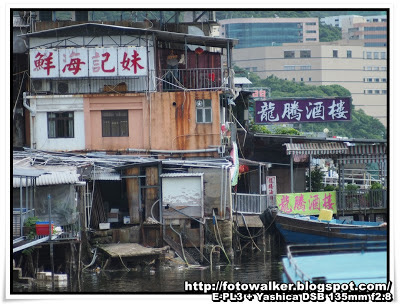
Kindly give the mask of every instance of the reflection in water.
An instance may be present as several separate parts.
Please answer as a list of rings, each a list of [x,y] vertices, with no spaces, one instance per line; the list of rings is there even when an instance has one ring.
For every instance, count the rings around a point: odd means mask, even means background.
[[[233,265],[214,265],[212,269],[208,266],[191,268],[163,265],[156,269],[148,267],[133,269],[129,271],[122,270],[118,271],[83,272],[82,276],[79,282],[70,283],[65,287],[52,289],[51,285],[35,285],[29,292],[48,292],[53,291],[56,293],[71,292],[80,293],[111,293],[115,294],[122,293],[144,293],[148,294],[157,293],[183,293],[185,281],[191,282],[200,281],[207,283],[214,283],[220,280],[232,283],[239,281],[243,283],[263,283],[273,280],[281,283],[281,263],[279,257],[272,257],[268,254],[259,252],[249,255],[245,255]],[[14,286],[14,292],[28,292],[26,288]]]

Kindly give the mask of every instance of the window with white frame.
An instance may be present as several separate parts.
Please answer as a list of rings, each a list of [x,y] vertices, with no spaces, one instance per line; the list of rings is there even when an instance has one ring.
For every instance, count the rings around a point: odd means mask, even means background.
[[[47,115],[48,134],[48,138],[74,138],[74,112],[48,112]]]
[[[211,123],[212,121],[212,106],[211,99],[199,99],[201,100],[196,100],[196,123]]]
[[[295,70],[296,68],[296,66],[294,65],[284,65],[284,70],[287,70],[285,71],[290,70]]]

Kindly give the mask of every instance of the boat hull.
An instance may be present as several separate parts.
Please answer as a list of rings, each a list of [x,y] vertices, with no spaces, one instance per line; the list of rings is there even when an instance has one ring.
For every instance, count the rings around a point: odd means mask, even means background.
[[[379,252],[351,253],[314,255],[295,258],[297,267],[311,278],[302,277],[300,273],[296,271],[293,265],[288,258],[283,258],[282,262],[284,274],[282,278],[283,282],[292,283],[310,281],[310,282],[339,283],[348,283],[352,281],[357,285],[361,283],[387,283],[387,251],[380,251]]]
[[[321,243],[331,243],[359,241],[386,241],[387,237],[387,226],[371,225],[353,225],[332,223],[314,220],[310,220],[305,217],[295,217],[287,215],[278,214],[275,215],[275,225],[285,240],[286,243],[291,244],[296,244],[300,243],[304,244]]]
[[[357,285],[361,283],[387,283],[387,242],[352,242],[350,243],[341,243],[340,249],[331,244],[320,244],[316,248],[314,244],[300,245],[289,245],[287,248],[287,256],[282,258],[283,273],[282,277],[282,281],[286,283],[306,282],[321,283],[348,283],[351,281]]]

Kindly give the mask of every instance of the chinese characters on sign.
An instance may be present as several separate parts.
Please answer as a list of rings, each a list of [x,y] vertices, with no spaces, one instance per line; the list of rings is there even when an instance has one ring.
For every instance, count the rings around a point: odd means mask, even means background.
[[[284,213],[294,214],[309,215],[319,215],[321,209],[328,209],[333,211],[333,213],[337,213],[336,196],[336,192],[316,192],[312,193],[302,193],[284,194],[280,194],[276,196],[276,204],[280,210]]]
[[[268,205],[272,205],[273,201],[274,203],[275,196],[277,192],[276,183],[276,176],[267,176],[266,179],[266,189]]]
[[[148,72],[147,55],[146,47],[119,47],[117,48],[75,48],[53,49],[34,49],[30,51],[30,73],[32,78],[47,78],[70,77],[102,77],[125,76],[146,76]]]
[[[282,123],[314,122],[337,121],[347,121],[351,119],[351,109],[350,98],[325,98],[321,99],[304,99],[256,101],[255,102],[255,124]]]
[[[35,50],[35,52],[31,52],[30,57],[30,67],[31,71],[30,72],[31,76],[36,75],[33,77],[44,78],[48,78],[59,77],[58,62],[58,51],[55,49],[42,49],[40,50]]]

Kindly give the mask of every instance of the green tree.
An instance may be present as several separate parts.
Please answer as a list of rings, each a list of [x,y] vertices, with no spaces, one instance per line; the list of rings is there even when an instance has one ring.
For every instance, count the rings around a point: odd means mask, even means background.
[[[311,171],[311,192],[316,192],[323,191],[324,189],[323,181],[324,175],[324,174],[318,165]],[[309,191],[310,181],[310,177],[309,173],[307,173],[306,178],[306,190]]]
[[[340,40],[342,39],[342,35],[341,28],[332,26],[330,25],[325,25],[320,23],[319,28],[319,36],[320,42],[327,42]]]

